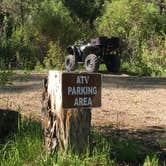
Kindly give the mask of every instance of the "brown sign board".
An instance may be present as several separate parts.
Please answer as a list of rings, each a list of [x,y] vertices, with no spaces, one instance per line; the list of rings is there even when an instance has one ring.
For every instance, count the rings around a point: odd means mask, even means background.
[[[101,105],[101,74],[95,73],[63,73],[62,76],[62,104],[63,108],[85,108],[100,107]]]

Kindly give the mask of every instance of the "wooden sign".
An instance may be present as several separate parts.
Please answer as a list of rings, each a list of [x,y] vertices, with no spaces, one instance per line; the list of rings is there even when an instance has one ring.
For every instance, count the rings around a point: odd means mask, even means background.
[[[91,73],[62,73],[62,104],[63,108],[80,108],[87,107],[89,108],[94,107],[100,107],[101,105],[101,74]]]

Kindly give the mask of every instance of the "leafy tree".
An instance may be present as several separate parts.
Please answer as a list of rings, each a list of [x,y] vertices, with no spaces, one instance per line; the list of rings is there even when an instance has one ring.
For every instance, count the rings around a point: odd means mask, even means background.
[[[29,68],[33,68],[34,62],[34,57],[36,57],[34,54],[34,47],[32,43],[31,44],[30,39],[32,36],[28,33],[27,29],[31,26],[29,26],[32,22],[32,16],[34,13],[34,11],[37,11],[39,5],[38,0],[34,0],[33,2],[20,0],[12,0],[14,1],[7,0],[3,0],[0,2],[1,6],[0,10],[1,12],[1,27],[2,31],[0,31],[1,34],[0,39],[0,47],[1,57],[0,59],[1,65],[8,67],[16,67]],[[26,65],[29,64],[28,66]]]
[[[0,0],[0,68],[5,68],[15,67],[33,69],[37,63],[47,67],[46,63],[53,67],[58,67],[57,63],[63,59],[65,47],[70,44],[81,39],[85,40],[95,36],[98,34],[110,36],[111,35],[119,36],[122,40],[122,52],[124,64],[130,62],[133,66],[138,68],[137,72],[145,72],[150,73],[155,72],[156,68],[159,72],[163,69],[164,63],[163,56],[164,58],[165,40],[166,27],[165,12],[165,6],[162,0],[155,1],[149,0],[111,0],[94,0],[90,1],[80,0],[35,0],[31,1],[19,0]],[[54,58],[56,63],[51,65],[50,61]],[[62,58],[57,54],[61,52]]]
[[[44,0],[41,4],[41,10],[37,14],[35,18],[36,19],[36,23],[35,25],[38,29],[41,34],[41,35],[45,36],[49,39],[54,41],[58,41],[63,45],[65,46],[68,43],[70,43],[76,39],[78,35],[77,27],[78,27],[76,23],[74,23],[74,20],[70,17],[70,13],[61,2],[56,2],[53,0],[47,1],[49,0]]]
[[[67,8],[74,14],[72,15],[79,17],[84,22],[88,21],[90,24],[92,28],[93,24],[94,21],[100,14],[103,3],[104,5],[104,0],[90,0],[92,1],[84,0],[62,0],[62,1]]]

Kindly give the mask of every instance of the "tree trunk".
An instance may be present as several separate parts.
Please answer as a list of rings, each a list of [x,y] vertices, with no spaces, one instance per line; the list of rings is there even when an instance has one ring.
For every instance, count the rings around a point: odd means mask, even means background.
[[[62,72],[58,71],[50,71],[49,73],[48,80],[44,82],[43,103],[43,116],[45,135],[45,144],[49,152],[54,152],[59,146],[60,150],[66,151],[71,150],[75,153],[82,153],[86,151],[89,141],[90,130],[91,120],[91,110],[89,109],[63,109],[62,106]]]
[[[58,140],[61,149],[62,149],[66,151],[70,149],[74,152],[79,153],[85,152],[88,144],[89,143],[90,127],[91,115],[91,111],[87,109],[81,109],[79,110],[63,110],[61,116],[62,117],[58,117],[59,123],[57,123],[57,134],[59,135]]]

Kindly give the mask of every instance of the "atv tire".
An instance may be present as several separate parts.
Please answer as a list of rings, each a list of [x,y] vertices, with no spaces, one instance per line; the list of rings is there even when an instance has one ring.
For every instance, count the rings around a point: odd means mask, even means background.
[[[76,59],[74,55],[68,55],[67,57],[66,55],[65,62],[65,67],[67,71],[72,71],[76,69],[77,64]]]
[[[89,54],[85,59],[85,67],[88,72],[97,72],[99,67],[99,64],[97,56],[94,54]]]
[[[107,70],[108,72],[117,73],[120,71],[120,59],[119,55],[113,54],[109,56],[111,57],[108,59],[107,60],[106,64]]]

